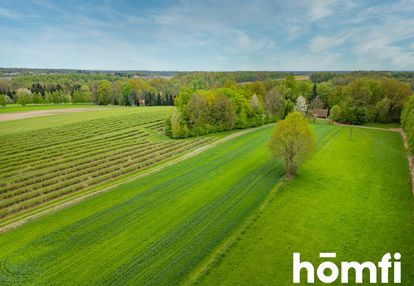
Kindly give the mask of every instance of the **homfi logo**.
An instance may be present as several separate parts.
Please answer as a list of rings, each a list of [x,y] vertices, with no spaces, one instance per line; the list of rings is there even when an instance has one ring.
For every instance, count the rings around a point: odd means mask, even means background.
[[[361,263],[353,261],[340,263],[340,269],[333,261],[326,261],[320,264],[316,269],[316,277],[322,282],[328,284],[337,281],[339,274],[341,283],[377,283],[377,272],[381,273],[379,283],[389,283],[389,273],[391,268],[393,271],[393,283],[397,284],[401,283],[401,261],[400,263],[401,256],[400,252],[393,255],[394,261],[392,262],[392,257],[390,253],[386,253],[377,264],[368,261]],[[293,283],[301,283],[301,273],[305,271],[307,279],[306,280],[307,283],[315,283],[315,268],[313,264],[306,261],[301,261],[300,253],[293,253]],[[319,258],[329,259],[336,258],[336,253],[320,253]],[[352,270],[355,275],[355,281],[349,281],[349,275]],[[369,273],[368,277],[367,281],[363,281],[363,273]]]

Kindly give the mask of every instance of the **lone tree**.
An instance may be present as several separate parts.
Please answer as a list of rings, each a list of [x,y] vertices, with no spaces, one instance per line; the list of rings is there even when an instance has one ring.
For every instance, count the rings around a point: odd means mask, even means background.
[[[283,120],[278,122],[273,130],[269,144],[269,147],[274,157],[284,159],[286,175],[289,178],[295,175],[298,167],[313,151],[315,144],[315,140],[314,135],[307,121],[301,113],[297,111],[291,113]]]

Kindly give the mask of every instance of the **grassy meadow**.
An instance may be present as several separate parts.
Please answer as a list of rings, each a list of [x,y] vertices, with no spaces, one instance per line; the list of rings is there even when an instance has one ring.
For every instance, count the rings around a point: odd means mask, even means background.
[[[352,140],[349,140],[349,127],[341,127],[325,144],[319,146],[317,153],[302,167],[297,177],[280,188],[265,209],[256,215],[256,220],[249,228],[233,245],[215,259],[215,263],[203,274],[198,282],[203,285],[289,285],[292,280],[292,252],[300,252],[302,261],[311,261],[315,267],[327,259],[319,259],[319,252],[337,252],[337,266],[342,261],[379,261],[386,252],[400,252],[402,256],[402,285],[414,285],[414,247],[413,243],[414,231],[414,200],[411,190],[406,154],[399,134],[395,132],[361,129],[353,129]],[[355,278],[350,276],[350,282]],[[306,279],[302,273],[302,280]]]
[[[29,111],[44,110],[58,109],[73,108],[98,108],[100,107],[94,104],[78,103],[63,103],[61,104],[29,104],[25,106],[22,106],[18,104],[11,104],[7,105],[4,107],[0,106],[0,114],[5,113],[25,112]]]

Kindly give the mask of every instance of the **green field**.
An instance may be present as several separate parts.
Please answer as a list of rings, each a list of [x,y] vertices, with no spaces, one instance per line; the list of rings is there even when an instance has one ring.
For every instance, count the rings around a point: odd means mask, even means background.
[[[364,123],[363,126],[373,127],[378,128],[390,129],[391,128],[401,128],[401,125],[398,123],[384,123],[368,122],[369,123]]]
[[[170,285],[199,283],[209,285],[291,285],[292,252],[300,252],[303,258],[319,265],[318,252],[336,252],[341,260],[378,260],[387,252],[401,252],[403,257],[403,281],[411,284],[414,280],[411,270],[414,259],[412,240],[414,236],[414,202],[409,181],[406,156],[399,133],[355,128],[349,141],[349,128],[315,122],[312,126],[317,138],[317,153],[301,167],[297,177],[278,188],[283,176],[282,164],[271,158],[267,148],[271,127],[254,130],[209,149],[195,156],[165,167],[159,171],[121,185],[67,208],[56,211],[0,235],[0,284],[23,285]],[[28,119],[0,123],[7,131],[0,135],[2,141],[0,203],[5,217],[36,209],[54,200],[91,190],[97,190],[107,182],[156,164],[225,136],[230,132],[182,140],[172,140],[162,134],[162,123],[169,107],[151,108],[110,108],[106,110]],[[13,124],[22,127],[25,131],[13,131]]]
[[[58,109],[69,108],[98,108],[100,107],[94,104],[84,104],[78,103],[74,104],[70,103],[65,103],[67,104],[29,104],[25,106],[23,106],[16,104],[10,104],[3,107],[0,106],[0,114],[4,113],[21,112],[40,110]]]
[[[292,252],[300,252],[302,260],[311,261],[315,267],[327,259],[318,258],[319,252],[337,252],[336,262],[339,266],[341,261],[379,261],[384,254],[398,252],[402,253],[402,285],[414,285],[414,218],[414,201],[409,180],[406,154],[403,149],[401,137],[398,133],[354,128],[351,142],[348,128],[342,128],[339,132],[320,148],[313,158],[305,164],[296,178],[282,187],[263,211],[258,214],[258,218],[234,245],[215,259],[215,263],[201,279],[201,285],[290,285],[292,280]]]
[[[269,160],[266,144],[271,129],[267,128],[242,136],[210,150],[196,157],[181,162],[158,173],[115,189],[96,198],[24,226],[16,230],[2,234],[0,238],[1,282],[8,283],[60,284],[69,281],[86,284],[125,284],[160,283],[165,284],[176,283],[198,263],[260,203],[281,175],[281,171],[277,164]]]
[[[4,127],[3,131],[14,125],[23,126],[32,126],[33,130],[18,132],[3,132],[0,136],[1,145],[0,150],[0,218],[5,218],[43,205],[57,199],[95,187],[100,184],[127,174],[141,170],[193,149],[204,145],[212,141],[214,137],[202,137],[183,140],[172,140],[163,135],[164,120],[170,108],[117,108],[101,111],[85,112],[76,115],[78,122],[71,122],[70,118],[75,118],[74,114],[64,114],[40,118],[34,118],[0,123],[0,128]],[[98,118],[92,117],[98,114]]]
[[[131,107],[105,106],[92,111],[72,113],[64,113],[55,115],[36,117],[31,118],[0,122],[0,136],[23,132],[49,128],[60,127],[72,123],[78,123],[90,120],[95,120],[122,115],[141,113],[146,113],[150,112],[159,118],[169,113],[172,108],[168,106],[152,107]]]

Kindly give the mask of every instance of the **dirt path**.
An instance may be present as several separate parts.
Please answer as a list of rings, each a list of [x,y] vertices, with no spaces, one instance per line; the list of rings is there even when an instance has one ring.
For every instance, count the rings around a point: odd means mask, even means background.
[[[246,129],[239,131],[217,140],[211,143],[196,149],[177,158],[166,162],[158,166],[152,168],[137,175],[129,177],[125,179],[116,181],[111,184],[106,186],[100,190],[87,192],[60,201],[38,210],[39,211],[33,210],[33,214],[27,214],[20,218],[0,227],[0,233],[2,233],[18,227],[26,223],[56,211],[79,203],[89,198],[110,190],[118,186],[152,174],[158,172],[167,167],[189,158],[193,157],[201,153],[218,145],[226,142],[232,139],[256,130],[259,130],[270,126],[270,124],[258,127]]]
[[[411,177],[412,188],[413,196],[414,194],[414,170],[413,161],[413,157],[408,150],[408,138],[405,132],[401,128],[397,128],[400,130],[396,132],[398,132],[400,133],[403,139],[405,149],[407,150],[407,153],[409,165]]]
[[[65,113],[70,113],[83,112],[87,111],[104,110],[101,108],[64,108],[60,109],[56,109],[38,110],[23,112],[10,113],[0,114],[0,122],[9,121],[28,118],[55,115]]]
[[[350,125],[345,124],[335,123],[335,125],[347,127],[359,128],[368,129],[379,130],[392,132],[396,132],[400,133],[401,137],[402,137],[404,146],[407,152],[407,157],[409,165],[410,174],[412,186],[412,192],[414,196],[414,170],[413,157],[408,150],[408,139],[406,134],[402,128],[387,128],[389,129],[383,128],[366,126]]]

